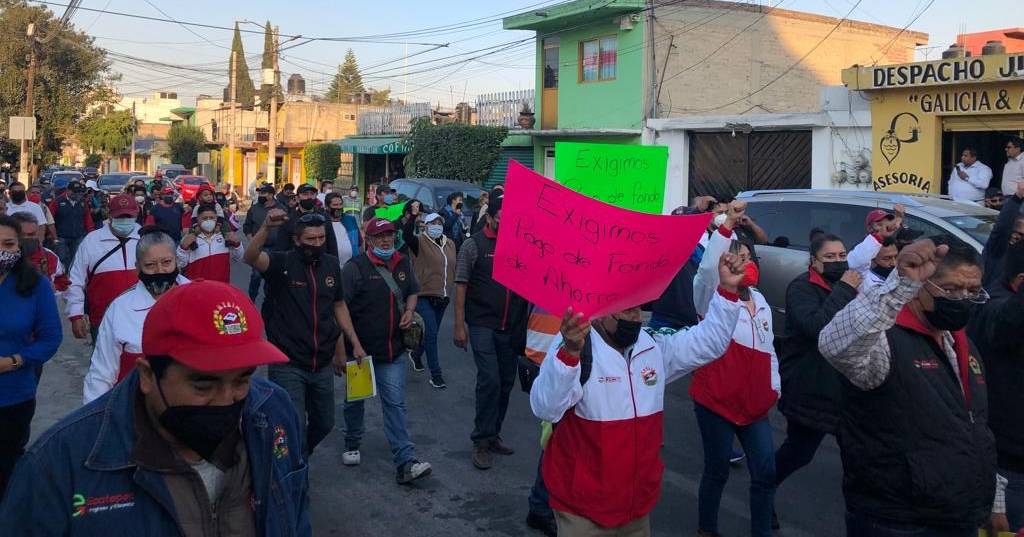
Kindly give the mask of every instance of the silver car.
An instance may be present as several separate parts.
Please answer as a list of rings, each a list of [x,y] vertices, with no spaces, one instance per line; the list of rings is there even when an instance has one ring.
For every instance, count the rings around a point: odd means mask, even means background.
[[[927,236],[948,234],[981,252],[996,221],[999,212],[971,203],[956,202],[947,196],[866,191],[828,190],[772,190],[743,192],[736,197],[748,202],[747,212],[768,235],[768,245],[757,245],[757,254],[760,259],[760,283],[758,287],[772,307],[775,334],[784,334],[786,289],[792,280],[807,270],[809,265],[809,233],[815,227],[842,238],[847,248],[852,249],[866,237],[865,216],[873,209],[880,208],[891,211],[896,204],[905,205],[907,215],[904,225]]]

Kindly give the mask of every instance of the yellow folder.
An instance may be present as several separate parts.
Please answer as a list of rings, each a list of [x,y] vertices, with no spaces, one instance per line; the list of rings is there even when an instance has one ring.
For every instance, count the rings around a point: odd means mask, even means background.
[[[377,396],[377,389],[375,379],[375,372],[372,357],[366,356],[360,366],[355,360],[346,362],[346,401],[356,401],[371,398]]]

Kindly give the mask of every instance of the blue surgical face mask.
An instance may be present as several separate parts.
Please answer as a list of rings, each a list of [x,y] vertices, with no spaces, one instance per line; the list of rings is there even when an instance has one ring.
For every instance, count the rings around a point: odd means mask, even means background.
[[[395,249],[393,248],[384,249],[379,247],[373,247],[372,251],[375,256],[382,260],[386,261],[391,259],[395,252]]]
[[[443,233],[443,226],[435,224],[433,225],[426,225],[426,234],[432,239],[437,239],[441,237]]]
[[[383,200],[385,204],[393,204],[395,200],[394,195],[390,194],[386,194],[383,196]]]
[[[130,217],[124,218],[113,218],[110,225],[113,235],[123,238],[128,237],[134,229],[135,223],[135,219]]]

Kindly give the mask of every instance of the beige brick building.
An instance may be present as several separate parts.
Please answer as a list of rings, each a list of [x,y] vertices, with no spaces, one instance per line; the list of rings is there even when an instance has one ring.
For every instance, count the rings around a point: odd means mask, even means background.
[[[658,88],[658,117],[693,115],[796,112],[819,111],[819,91],[822,86],[841,84],[841,70],[855,64],[890,64],[914,61],[915,46],[927,44],[928,34],[851,20],[840,23],[841,19],[744,3],[709,0],[691,0],[681,4],[673,0],[658,0],[653,27],[655,81]],[[784,73],[783,77],[762,91],[758,90]],[[806,58],[786,73],[801,57],[809,53]],[[831,36],[815,48],[830,31]]]

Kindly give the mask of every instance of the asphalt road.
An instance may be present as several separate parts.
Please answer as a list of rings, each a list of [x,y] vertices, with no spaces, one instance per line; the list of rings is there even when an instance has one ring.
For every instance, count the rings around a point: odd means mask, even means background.
[[[312,519],[315,536],[506,536],[539,535],[525,526],[528,492],[533,482],[540,450],[538,420],[532,416],[527,395],[516,386],[501,436],[517,453],[507,457],[496,456],[493,469],[477,471],[470,462],[475,373],[471,354],[454,347],[451,340],[453,315],[450,308],[442,328],[440,353],[448,390],[438,391],[429,386],[427,372],[416,373],[409,368],[407,390],[408,426],[420,459],[432,463],[434,475],[410,486],[396,485],[390,452],[383,434],[379,402],[368,402],[361,467],[344,467],[341,463],[343,418],[339,404],[336,414],[337,428],[317,449],[310,461],[310,490]],[[652,516],[653,534],[660,537],[697,534],[697,492],[702,466],[702,450],[692,404],[687,394],[688,379],[671,384],[666,395],[664,458],[666,466],[661,499]],[[783,526],[778,535],[793,537],[840,535],[844,531],[840,460],[837,446],[831,438],[825,440],[813,463],[790,478],[776,494],[777,511]],[[81,403],[82,381],[92,348],[73,337],[65,322],[65,339],[57,355],[46,365],[38,394],[38,408],[33,424],[33,438]],[[748,497],[749,477],[745,467],[734,467],[720,507],[720,531],[725,537],[749,535]],[[785,419],[775,411],[771,415],[776,446],[784,439]],[[250,269],[239,264],[233,268],[233,283],[245,290]],[[343,401],[343,383],[337,383],[338,402]]]

